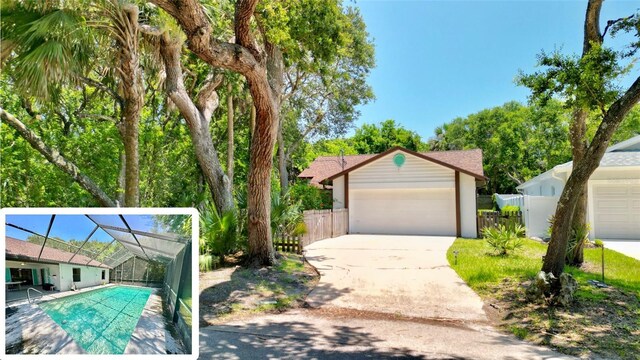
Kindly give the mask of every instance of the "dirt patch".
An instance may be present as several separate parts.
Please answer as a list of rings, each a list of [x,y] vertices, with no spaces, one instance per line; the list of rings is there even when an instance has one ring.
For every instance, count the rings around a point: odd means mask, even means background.
[[[200,274],[200,326],[207,326],[253,315],[260,312],[279,312],[289,309],[303,306],[305,297],[315,286],[320,278],[316,270],[298,255],[288,254],[282,256],[274,266],[259,268],[247,268],[237,265]]]
[[[564,353],[588,359],[640,359],[640,300],[638,296],[612,287],[599,289],[587,284],[581,284],[573,305],[569,308],[550,307],[545,304],[533,304],[525,302],[525,289],[528,283],[506,280],[491,290],[493,296],[485,298],[485,310],[489,319],[494,325],[523,339],[542,345],[548,346]]]
[[[475,331],[473,328],[469,327],[466,322],[458,320],[441,318],[425,318],[406,316],[395,313],[388,313],[353,309],[337,307],[321,307],[319,308],[309,308],[304,310],[315,316],[343,320],[347,322],[351,319],[387,321],[400,322],[407,322],[416,323],[453,328],[464,330]]]

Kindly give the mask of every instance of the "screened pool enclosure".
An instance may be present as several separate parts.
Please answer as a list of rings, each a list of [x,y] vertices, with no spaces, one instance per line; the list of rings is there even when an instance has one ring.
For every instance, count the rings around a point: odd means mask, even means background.
[[[191,215],[85,214],[55,214],[49,215],[7,214],[5,219],[6,247],[6,301],[16,299],[30,288],[42,293],[50,291],[66,291],[114,283],[128,285],[161,288],[166,309],[184,340],[185,346],[190,347],[192,322],[192,292]]]

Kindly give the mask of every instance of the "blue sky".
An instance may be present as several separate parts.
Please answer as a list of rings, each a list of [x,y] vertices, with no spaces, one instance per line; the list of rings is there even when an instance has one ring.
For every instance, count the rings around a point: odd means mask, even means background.
[[[84,241],[94,228],[96,224],[84,215],[59,215],[55,217],[50,233],[50,237],[56,237],[66,240],[74,239]],[[6,215],[6,223],[15,225],[42,235],[46,235],[51,217],[50,215]],[[166,232],[164,228],[155,222],[153,215],[124,215],[129,225],[132,229],[149,232],[159,231]],[[117,216],[111,215],[93,215],[98,222],[104,224],[124,228],[126,227]],[[29,233],[10,226],[6,226],[6,235],[12,237],[23,240],[32,235]],[[114,239],[100,228],[92,235],[91,240],[96,240],[102,242],[110,242]]]
[[[526,102],[529,91],[525,88],[515,85],[514,79],[520,69],[528,73],[535,70],[536,56],[542,50],[551,51],[559,47],[566,53],[581,53],[584,15],[587,1],[374,1],[358,0],[355,5],[360,8],[370,34],[375,41],[377,66],[370,75],[369,83],[373,86],[377,99],[361,108],[361,116],[355,126],[365,123],[378,123],[387,119],[394,119],[405,127],[415,131],[425,140],[432,136],[434,128],[457,117],[466,115],[513,100]],[[640,6],[637,1],[606,1],[603,7],[601,18],[603,22],[632,14]],[[610,44],[621,43],[624,39],[609,39],[605,41]]]

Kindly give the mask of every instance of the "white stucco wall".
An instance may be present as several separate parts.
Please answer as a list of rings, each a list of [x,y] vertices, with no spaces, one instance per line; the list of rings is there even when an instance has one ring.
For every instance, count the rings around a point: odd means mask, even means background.
[[[38,270],[38,281],[40,285],[43,283],[41,276],[40,269],[49,269],[49,278],[44,280],[55,285],[58,290],[59,286],[59,264],[49,264],[29,262],[16,261],[12,261],[8,260],[6,263],[5,268],[35,269]]]
[[[475,180],[472,176],[460,173],[460,204],[461,236],[467,238],[477,238],[476,214],[477,208]]]
[[[341,209],[345,208],[345,204],[344,193],[345,189],[344,184],[344,176],[339,177],[333,180],[333,191],[332,195],[333,199],[333,209]]]
[[[71,264],[60,264],[60,285],[59,289],[63,291],[71,289],[71,284],[73,280],[73,268],[81,268],[81,281],[75,283],[78,288],[100,285],[100,284],[109,282],[109,270],[107,269],[86,266]],[[103,281],[101,275],[103,269],[105,272],[105,278]]]

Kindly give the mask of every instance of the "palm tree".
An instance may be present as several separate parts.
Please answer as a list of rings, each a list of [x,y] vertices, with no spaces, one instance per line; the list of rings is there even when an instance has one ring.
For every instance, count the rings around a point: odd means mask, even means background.
[[[77,113],[76,116],[92,116],[99,120],[109,120],[117,127],[124,145],[124,164],[125,172],[124,206],[139,206],[138,128],[144,97],[138,38],[138,11],[137,6],[122,4],[116,0],[104,0],[96,3],[80,1],[60,2],[12,1],[2,8],[2,70],[10,76],[28,105],[32,98],[55,107],[60,101],[61,88],[82,84],[94,88],[113,98],[116,115],[112,117]],[[98,56],[108,52],[114,43],[116,56]],[[114,58],[113,62],[96,62],[96,58]],[[89,74],[100,74],[99,80],[94,80]],[[53,162],[57,166],[68,173],[71,170]],[[16,129],[19,124],[7,122]],[[43,154],[42,148],[34,147]]]

